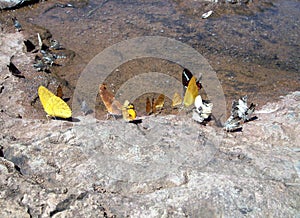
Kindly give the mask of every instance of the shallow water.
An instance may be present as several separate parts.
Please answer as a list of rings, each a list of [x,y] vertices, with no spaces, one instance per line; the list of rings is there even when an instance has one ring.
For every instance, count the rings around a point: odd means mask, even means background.
[[[1,20],[9,26],[11,16],[16,16],[25,28],[37,25],[49,29],[55,39],[59,40],[63,46],[77,53],[74,60],[64,66],[53,70],[69,82],[69,86],[74,88],[79,75],[92,58],[106,48],[118,42],[140,36],[163,36],[176,39],[194,48],[207,59],[216,72],[221,83],[230,108],[231,100],[247,94],[250,100],[261,105],[276,99],[280,96],[300,88],[300,76],[299,72],[300,54],[299,50],[300,32],[299,1],[255,1],[247,5],[235,5],[213,4],[191,1],[133,1],[129,0],[119,1],[106,0],[101,3],[97,1],[77,1],[71,2],[61,1],[61,4],[71,3],[74,7],[62,7],[53,1],[41,2],[30,7],[26,7],[13,11],[5,11],[1,13]],[[134,60],[119,67],[106,80],[111,90],[116,91],[127,80],[137,74],[157,71],[170,74],[180,80],[181,67],[163,60],[150,58],[142,60]],[[145,96],[135,101],[138,110],[142,110]],[[202,19],[201,15],[209,10],[214,10],[213,15],[207,19]],[[100,102],[99,107],[104,109]],[[30,30],[34,32],[34,27]]]

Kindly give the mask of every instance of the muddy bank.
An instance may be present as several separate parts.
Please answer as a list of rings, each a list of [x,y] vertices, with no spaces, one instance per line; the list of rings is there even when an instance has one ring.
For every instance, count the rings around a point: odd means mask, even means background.
[[[230,4],[220,0],[218,4],[207,1],[188,1],[144,2],[126,2],[104,1],[104,4],[82,1],[71,2],[63,1],[59,4],[51,0],[16,10],[2,12],[0,17],[2,29],[10,32],[14,31],[11,18],[16,16],[26,31],[35,36],[40,28],[45,28],[64,46],[76,54],[74,61],[64,65],[58,69],[54,68],[53,72],[67,81],[69,90],[73,91],[79,76],[91,59],[106,48],[123,40],[140,36],[162,36],[176,39],[194,48],[207,59],[216,72],[221,82],[229,105],[233,98],[247,94],[256,102],[262,105],[292,91],[298,90],[299,84],[299,32],[299,28],[296,28],[299,23],[298,11],[299,7],[299,1],[255,1],[239,4]],[[127,79],[141,73],[153,72],[157,71],[170,74],[177,78],[180,67],[167,63],[163,60],[135,60],[119,67],[106,81],[112,90],[116,91]],[[202,14],[210,10],[214,12],[208,19],[201,19]],[[144,99],[138,99],[134,103],[139,107],[143,107]]]

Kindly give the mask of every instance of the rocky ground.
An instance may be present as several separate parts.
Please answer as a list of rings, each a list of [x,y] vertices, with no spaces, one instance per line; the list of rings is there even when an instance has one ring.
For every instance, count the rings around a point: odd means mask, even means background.
[[[25,32],[1,33],[1,50],[0,61],[1,65],[0,86],[1,109],[0,120],[1,129],[0,190],[1,217],[179,217],[298,217],[300,208],[300,193],[299,189],[300,163],[299,133],[300,129],[300,91],[282,97],[280,101],[260,107],[256,113],[257,119],[245,124],[241,132],[225,132],[220,128],[213,126],[204,126],[194,122],[188,114],[149,117],[138,125],[127,123],[121,120],[94,120],[93,115],[75,117],[77,122],[58,120],[49,120],[37,116],[36,120],[26,115],[28,110],[35,110],[35,113],[44,115],[42,107],[31,107],[29,96],[37,102],[36,86],[31,87],[30,78],[34,75],[36,79],[45,79],[44,72],[37,72],[32,69],[32,57],[24,52],[23,42]],[[12,54],[19,67],[27,65],[28,71],[22,71],[25,78],[14,77],[7,68]]]

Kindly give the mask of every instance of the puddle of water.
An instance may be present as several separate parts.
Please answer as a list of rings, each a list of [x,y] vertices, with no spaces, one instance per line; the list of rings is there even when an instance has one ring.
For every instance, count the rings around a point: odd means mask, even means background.
[[[61,7],[53,1],[42,2],[33,6],[19,9],[15,11],[6,11],[1,14],[1,19],[8,25],[10,17],[15,16],[25,25],[38,25],[49,29],[55,39],[59,40],[65,47],[75,52],[76,56],[72,62],[55,70],[57,74],[61,76],[69,82],[70,87],[74,87],[81,72],[91,59],[104,49],[118,42],[138,36],[162,36],[174,38],[191,46],[200,52],[209,62],[216,71],[221,82],[230,107],[232,99],[245,94],[249,94],[249,99],[261,105],[274,100],[290,91],[299,90],[300,84],[299,66],[300,60],[299,48],[300,24],[299,12],[300,6],[300,1],[267,1],[255,2],[246,6],[210,4],[192,1],[153,1],[149,2],[119,1],[105,1],[100,2],[96,1],[78,1],[70,2],[75,7]],[[181,67],[160,60],[146,59],[131,62],[121,66],[107,80],[110,89],[115,91],[129,78],[139,73],[156,72],[174,72],[170,74],[180,79]],[[214,9],[214,14],[208,20],[201,19],[201,14],[210,9]],[[139,111],[143,108],[145,96],[139,101],[135,102]],[[67,4],[67,0],[60,3]],[[120,71],[125,73],[120,76]]]

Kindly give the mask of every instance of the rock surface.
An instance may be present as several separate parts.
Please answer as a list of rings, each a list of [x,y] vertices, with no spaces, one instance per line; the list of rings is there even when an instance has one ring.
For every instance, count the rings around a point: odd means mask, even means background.
[[[24,98],[24,86],[28,85],[28,71],[24,79],[13,77],[6,67],[12,51],[19,62],[29,63],[29,58],[22,52],[22,43],[24,39],[22,33],[17,33],[12,37],[6,36],[6,42],[1,44],[1,55],[0,96],[1,102],[0,125],[1,125],[0,192],[1,217],[126,217],[240,217],[244,216],[257,217],[296,217],[300,210],[300,155],[299,151],[300,131],[300,92],[295,92],[283,97],[280,101],[266,105],[256,112],[258,119],[244,124],[242,132],[228,133],[217,127],[200,125],[192,121],[191,114],[146,117],[141,124],[137,125],[118,120],[97,121],[91,116],[77,117],[78,123],[59,120],[36,119],[26,116],[26,110],[39,110],[29,106],[28,98]]]

